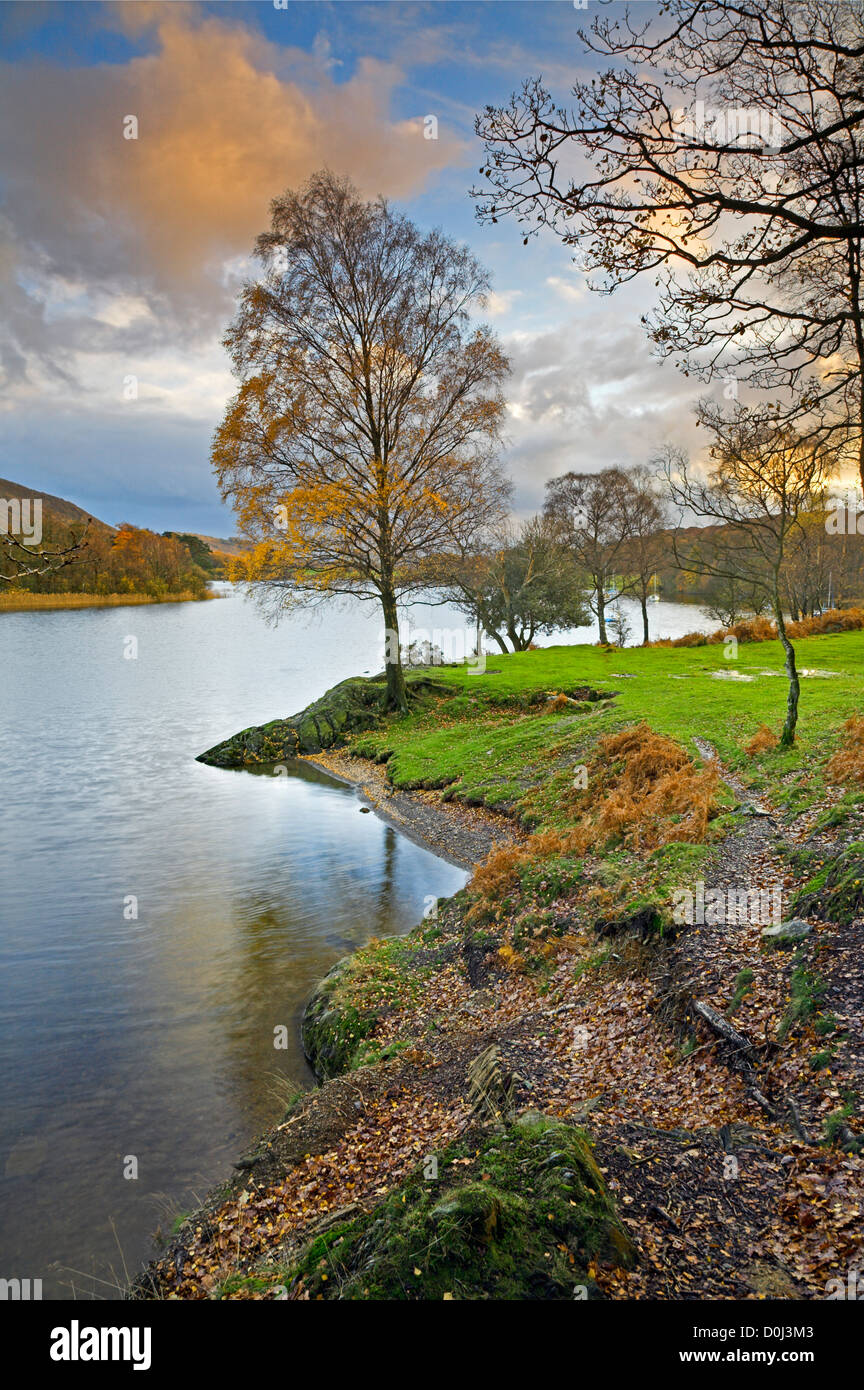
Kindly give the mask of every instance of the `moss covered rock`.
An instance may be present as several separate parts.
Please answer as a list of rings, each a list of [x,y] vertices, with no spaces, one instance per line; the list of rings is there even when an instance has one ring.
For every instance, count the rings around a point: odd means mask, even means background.
[[[305,1010],[301,1027],[301,1034],[304,1051],[318,1078],[324,1081],[352,1069],[358,1049],[374,1029],[377,1016],[371,1012],[362,1012],[350,999],[350,980],[357,967],[356,956],[349,956],[336,963],[317,987]]]
[[[405,1300],[476,1299],[530,1300],[599,1297],[590,1269],[595,1263],[632,1266],[636,1251],[617,1216],[585,1134],[573,1126],[532,1113],[503,1130],[474,1132],[436,1156],[437,1167],[427,1162],[371,1212],[337,1226],[309,1242],[289,1270],[294,1287],[315,1299]]]
[[[318,985],[304,1012],[301,1029],[304,1050],[318,1077],[324,1080],[392,1056],[407,1044],[399,1039],[382,1046],[374,1035],[381,1018],[412,1007],[428,971],[448,953],[449,945],[438,942],[436,931],[421,927],[403,937],[392,936],[370,941],[367,946],[338,962]]]
[[[846,926],[864,915],[864,843],[859,842],[851,845],[805,885],[792,901],[792,908],[797,916],[806,917],[811,916]]]
[[[371,679],[351,678],[342,682],[298,714],[244,730],[198,756],[198,761],[218,767],[240,767],[252,764],[267,764],[304,754],[311,754],[344,744],[351,735],[376,727],[383,714],[386,688],[383,677]]]

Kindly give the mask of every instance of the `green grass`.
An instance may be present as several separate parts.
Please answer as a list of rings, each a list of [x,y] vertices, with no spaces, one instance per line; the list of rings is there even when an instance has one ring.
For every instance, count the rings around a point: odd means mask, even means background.
[[[783,1042],[796,1024],[803,1023],[819,1012],[828,987],[825,981],[809,969],[798,951],[796,955],[796,962],[791,979],[791,995],[789,1003],[778,1030],[778,1041]]]
[[[692,738],[706,738],[755,794],[768,793],[790,816],[817,802],[824,791],[822,768],[841,740],[841,722],[860,710],[861,675],[864,670],[864,631],[804,638],[796,643],[799,667],[833,673],[826,677],[803,677],[796,747],[749,758],[742,748],[762,723],[779,732],[784,714],[787,691],[782,650],[778,642],[741,644],[736,661],[725,658],[723,646],[607,650],[594,646],[562,646],[489,659],[486,673],[473,675],[462,665],[434,668],[435,679],[453,690],[453,699],[428,699],[417,711],[358,737],[351,745],[358,753],[389,762],[388,774],[396,787],[444,787],[448,796],[509,810],[517,808],[527,824],[552,826],[562,822],[555,806],[600,734],[641,719],[684,744],[698,761]],[[575,690],[583,685],[615,695],[615,699],[548,714],[536,694]],[[724,678],[730,671],[753,678],[745,681]],[[849,806],[860,804],[860,792],[849,796]]]
[[[752,969],[746,968],[736,976],[734,993],[726,1011],[727,1017],[731,1017],[738,1009],[743,1002],[752,984],[755,977]]]

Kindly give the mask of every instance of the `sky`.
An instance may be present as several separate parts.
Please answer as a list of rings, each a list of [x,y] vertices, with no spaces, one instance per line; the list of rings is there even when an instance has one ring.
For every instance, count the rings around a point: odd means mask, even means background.
[[[480,226],[470,194],[483,157],[473,120],[486,104],[499,105],[536,75],[565,103],[572,83],[599,71],[578,36],[601,0],[578,9],[568,0],[491,0],[470,3],[339,0],[186,4],[186,0],[38,3],[4,0],[0,19],[0,476],[71,499],[106,521],[227,536],[235,531],[233,514],[221,501],[208,459],[212,434],[236,385],[221,343],[242,279],[255,273],[248,256],[274,196],[323,166],[350,176],[365,196],[383,194],[423,228],[438,227],[469,246],[492,273],[494,289],[485,313],[511,359],[503,461],[514,481],[516,514],[527,515],[542,506],[544,482],[562,472],[644,463],[666,442],[699,447],[692,412],[700,388],[651,354],[639,317],[650,305],[649,287],[629,285],[609,297],[591,292],[567,249],[549,233],[524,245],[516,222]],[[425,117],[437,118],[437,139],[424,138]],[[137,120],[137,139],[125,138],[131,115]]]

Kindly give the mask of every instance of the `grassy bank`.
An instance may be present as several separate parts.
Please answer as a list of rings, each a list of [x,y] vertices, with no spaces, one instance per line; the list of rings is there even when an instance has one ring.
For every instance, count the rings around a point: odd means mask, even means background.
[[[825,792],[822,768],[841,743],[843,722],[860,711],[864,656],[864,632],[856,632],[802,639],[795,645],[802,674],[801,719],[796,747],[753,758],[744,749],[762,724],[779,733],[787,699],[782,650],[777,641],[739,645],[735,659],[727,659],[722,646],[609,650],[598,647],[558,647],[488,659],[485,674],[469,675],[464,668],[436,667],[435,677],[453,688],[457,698],[362,736],[352,746],[369,757],[386,759],[393,785],[447,787],[451,795],[511,806],[539,825],[556,825],[561,819],[557,798],[559,787],[549,768],[557,761],[578,761],[577,755],[603,733],[643,719],[693,752],[693,737],[710,741],[723,761],[736,770],[755,793],[766,792],[790,809],[799,809]],[[592,705],[590,725],[566,705],[556,711],[540,705],[521,717],[517,702],[539,692],[552,696],[587,686],[616,696]]]
[[[802,639],[797,645],[803,676],[799,742],[792,750],[745,751],[760,726],[779,730],[786,693],[777,643],[741,646],[733,660],[719,647],[612,651],[574,646],[492,658],[481,676],[454,665],[417,674],[408,716],[375,716],[376,682],[346,683],[314,706],[320,734],[384,766],[389,786],[445,808],[461,801],[500,811],[522,826],[522,837],[493,851],[464,891],[437,907],[408,937],[374,942],[332,970],[306,1009],[303,1044],[325,1084],[298,1100],[240,1164],[237,1176],[192,1217],[137,1291],[142,1297],[318,1299],[817,1298],[854,1256],[864,1189],[864,743],[859,715],[864,633]],[[784,913],[804,913],[792,940],[774,941],[757,912],[680,919],[673,907],[680,892],[761,892],[781,887]],[[296,751],[298,726],[310,737],[306,713],[237,736],[224,746],[240,765]]]
[[[200,593],[187,590],[155,597],[144,594],[113,594],[105,595],[82,593],[32,593],[22,590],[0,591],[0,612],[63,610],[102,607],[137,606],[148,604],[192,602],[216,598],[220,596],[210,590]]]

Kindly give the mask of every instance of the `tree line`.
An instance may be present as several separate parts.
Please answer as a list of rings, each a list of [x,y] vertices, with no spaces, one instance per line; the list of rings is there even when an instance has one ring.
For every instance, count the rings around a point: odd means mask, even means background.
[[[202,597],[213,574],[221,572],[210,550],[198,537],[156,532],[125,523],[115,529],[93,520],[87,526],[66,523],[46,509],[43,514],[42,541],[38,548],[13,545],[14,537],[5,537],[0,552],[0,580],[32,593],[86,593],[100,596],[138,594],[156,599],[180,592]]]

